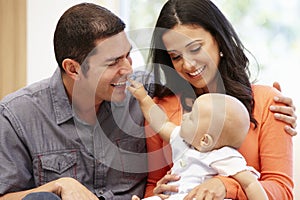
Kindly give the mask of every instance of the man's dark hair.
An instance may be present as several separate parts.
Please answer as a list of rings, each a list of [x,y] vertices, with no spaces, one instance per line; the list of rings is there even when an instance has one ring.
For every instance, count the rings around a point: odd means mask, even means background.
[[[125,29],[125,23],[118,17],[113,13],[107,9],[98,5],[90,3],[81,3],[70,8],[66,11],[64,13],[58,21],[54,35],[54,44],[55,56],[58,64],[63,72],[62,64],[63,60],[67,58],[72,59],[76,61],[80,64],[82,64],[91,51],[95,48],[97,41],[117,34],[121,32]],[[84,65],[83,69],[83,73],[84,72],[88,71],[88,65]]]

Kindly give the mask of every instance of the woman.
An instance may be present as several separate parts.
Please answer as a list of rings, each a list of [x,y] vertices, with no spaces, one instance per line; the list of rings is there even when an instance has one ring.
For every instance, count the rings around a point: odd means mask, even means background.
[[[261,173],[260,181],[270,199],[293,199],[292,159],[293,155],[291,135],[296,134],[295,129],[285,129],[290,135],[283,133],[286,125],[283,121],[294,127],[296,126],[293,106],[290,99],[282,97],[278,90],[271,87],[250,84],[248,69],[248,59],[244,52],[244,48],[242,44],[230,23],[214,4],[208,0],[170,0],[164,5],[158,18],[152,41],[151,55],[156,84],[154,101],[163,107],[172,121],[179,124],[182,114],[190,109],[193,99],[205,93],[225,93],[239,99],[246,107],[250,114],[251,127],[247,136],[239,151],[246,159],[247,163]],[[165,199],[164,191],[175,191],[178,189],[174,186],[167,186],[166,182],[177,180],[181,177],[167,173],[171,166],[171,158],[169,149],[159,136],[147,127],[147,141],[149,156],[149,173],[148,184],[145,197],[155,194]],[[222,199],[226,198],[237,199],[247,199],[241,187],[233,178],[217,176],[194,188],[185,199]],[[274,98],[279,96],[290,108],[276,102],[278,112],[284,113],[278,121],[269,109],[274,103]]]

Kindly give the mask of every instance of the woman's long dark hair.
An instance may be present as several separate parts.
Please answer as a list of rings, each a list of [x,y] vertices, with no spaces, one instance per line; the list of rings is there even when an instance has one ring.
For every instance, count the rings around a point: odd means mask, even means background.
[[[150,56],[148,61],[154,73],[155,81],[156,85],[155,86],[154,96],[161,98],[175,94],[179,94],[190,97],[194,95],[196,99],[196,94],[187,93],[186,91],[187,86],[192,87],[187,81],[180,77],[176,71],[175,71],[170,58],[163,43],[162,38],[163,34],[177,25],[183,25],[200,26],[209,32],[216,40],[223,55],[218,66],[220,77],[224,85],[225,93],[239,99],[246,107],[249,113],[250,119],[256,127],[257,123],[252,114],[254,106],[254,101],[252,93],[251,84],[249,78],[250,73],[248,67],[249,61],[244,52],[244,47],[230,23],[217,7],[210,0],[169,0],[163,7],[158,18],[153,35],[150,52]],[[186,101],[182,100],[182,104],[184,105]],[[161,85],[162,79],[164,83]]]

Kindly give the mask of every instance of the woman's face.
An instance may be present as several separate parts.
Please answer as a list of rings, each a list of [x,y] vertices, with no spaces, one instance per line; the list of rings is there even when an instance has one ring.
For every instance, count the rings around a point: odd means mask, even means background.
[[[163,35],[162,39],[167,51],[170,56],[174,67],[178,74],[186,80],[196,88],[196,93],[201,95],[203,89],[208,92],[216,92],[217,86],[216,75],[218,71],[218,66],[220,59],[220,54],[218,45],[216,41],[212,35],[207,31],[200,26],[182,25],[177,25],[172,29],[168,31]]]

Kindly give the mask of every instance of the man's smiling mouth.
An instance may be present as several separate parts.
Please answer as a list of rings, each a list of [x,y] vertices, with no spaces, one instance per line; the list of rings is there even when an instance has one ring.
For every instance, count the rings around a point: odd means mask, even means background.
[[[126,82],[128,81],[121,81],[123,82],[111,83],[111,86],[116,87],[122,87],[126,86]]]

